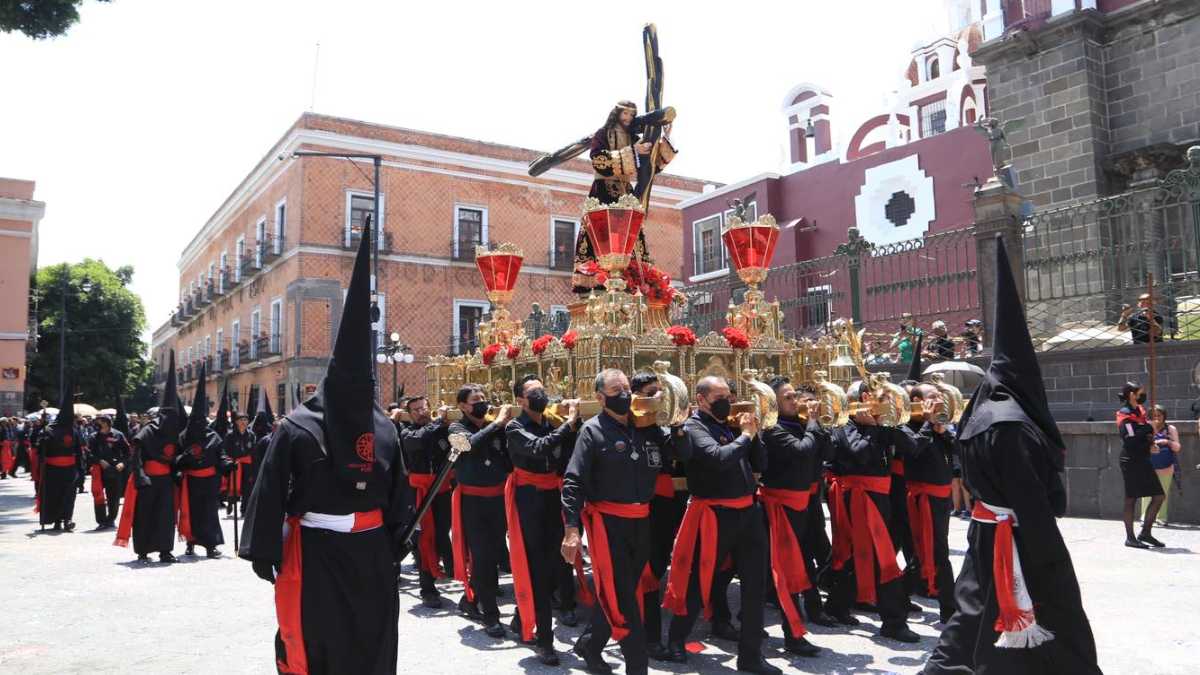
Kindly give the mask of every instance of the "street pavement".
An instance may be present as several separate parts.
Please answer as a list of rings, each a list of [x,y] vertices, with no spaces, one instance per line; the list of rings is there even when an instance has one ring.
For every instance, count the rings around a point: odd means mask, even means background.
[[[32,506],[32,483],[23,476],[0,482],[0,672],[24,675],[78,673],[228,674],[274,672],[272,643],[275,627],[272,587],[254,576],[248,563],[232,557],[233,520],[225,519],[226,557],[211,560],[200,557],[172,565],[135,563],[132,549],[113,547],[113,531],[95,532],[90,492],[77,496],[75,533],[40,533]],[[1169,547],[1158,551],[1124,549],[1120,522],[1064,518],[1060,523],[1081,582],[1083,598],[1097,640],[1101,667],[1108,674],[1170,675],[1197,672],[1193,660],[1200,645],[1192,624],[1200,604],[1200,570],[1194,553],[1200,550],[1200,528],[1162,528],[1155,532]],[[462,587],[449,581],[441,586],[447,603],[441,611],[420,607],[415,570],[406,564],[401,592],[399,673],[549,673],[564,670],[541,667],[531,651],[513,639],[493,640],[453,611]],[[810,641],[826,649],[822,658],[806,659],[784,654],[778,611],[767,608],[769,661],[792,673],[918,673],[940,632],[934,603],[918,597],[925,610],[912,625],[922,639],[918,645],[906,645],[877,637],[878,617],[859,613],[864,625],[852,630],[811,627]],[[704,645],[685,667],[652,663],[651,672],[732,672],[736,664],[736,644],[708,638],[702,621],[693,637]],[[564,668],[583,673],[583,663],[568,651],[583,624],[576,628],[558,627],[556,637]],[[957,572],[965,546],[966,522],[954,519],[950,531],[953,563]],[[511,580],[505,578],[501,609],[506,625],[513,611]],[[612,645],[605,657],[623,673],[618,649]],[[737,584],[730,592],[736,614]]]

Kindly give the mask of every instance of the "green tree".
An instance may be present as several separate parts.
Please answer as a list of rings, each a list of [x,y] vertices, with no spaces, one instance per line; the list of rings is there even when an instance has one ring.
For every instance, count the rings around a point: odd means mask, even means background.
[[[83,0],[0,0],[0,32],[8,33],[18,31],[33,39],[42,39],[62,35],[79,20],[77,7]],[[97,0],[102,3],[111,0]]]
[[[146,324],[142,301],[128,286],[133,274],[131,266],[113,270],[99,260],[87,259],[75,264],[65,263],[41,269],[37,272],[34,291],[38,308],[37,352],[31,360],[27,382],[26,408],[35,410],[40,399],[56,405],[59,400],[60,342],[65,289],[66,325],[66,366],[67,378],[77,394],[76,402],[87,402],[99,408],[114,406],[118,391],[124,395],[134,394],[149,381],[152,368],[146,357],[147,348],[141,337]]]

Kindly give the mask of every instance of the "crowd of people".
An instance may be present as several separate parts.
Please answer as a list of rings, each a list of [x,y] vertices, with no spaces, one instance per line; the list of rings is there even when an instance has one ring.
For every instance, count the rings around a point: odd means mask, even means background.
[[[942,413],[946,404],[938,387],[920,381],[920,350],[914,350],[906,391],[922,413],[907,425],[884,426],[874,404],[881,394],[860,380],[847,390],[855,412],[844,427],[821,426],[817,396],[803,383],[773,379],[779,423],[762,428],[754,413],[732,414],[733,389],[722,377],[703,377],[695,384],[692,414],[674,427],[635,423],[632,400],[659,395],[657,375],[605,369],[595,377],[595,396],[603,411],[584,421],[574,400],[558,418],[542,381],[530,374],[513,383],[512,405],[493,409],[481,385],[463,384],[453,406],[431,410],[425,397],[408,398],[391,418],[375,403],[370,352],[369,263],[366,245],[360,246],[327,374],[315,393],[277,422],[264,395],[253,415],[229,411],[227,393],[212,420],[202,373],[189,415],[175,393],[174,354],[158,411],[141,425],[101,417],[86,431],[65,415],[49,422],[4,426],[36,476],[41,523],[70,530],[79,475],[91,473],[99,526],[117,528],[115,543],[171,563],[176,529],[192,555],[198,545],[214,558],[224,542],[219,520],[248,496],[239,552],[259,577],[274,584],[279,630],[274,653],[280,673],[396,672],[400,561],[413,553],[424,605],[442,606],[438,580],[452,577],[464,583],[457,609],[496,640],[511,635],[533,648],[542,664],[557,665],[553,621],[575,626],[585,606],[587,626],[572,648],[592,673],[613,672],[602,653],[609,640],[619,643],[628,674],[646,673],[650,659],[686,664],[688,638],[702,615],[713,637],[737,642],[737,668],[744,672],[779,673],[764,657],[766,605],[778,607],[786,652],[816,658],[827,650],[809,641],[807,625],[858,627],[862,611],[880,615],[880,636],[908,644],[920,641],[909,625],[914,595],[933,599],[943,631],[925,672],[1098,673],[1094,643],[1068,553],[1054,520],[1065,512],[1063,444],[1048,408],[1033,348],[1023,321],[999,323],[990,368],[956,429]],[[949,518],[964,509],[971,515],[967,556],[956,583],[950,563]],[[1146,436],[1137,386],[1127,392],[1120,426],[1131,456]],[[1018,319],[1021,310],[1006,258],[996,264],[998,306]],[[1131,497],[1153,495],[1159,477],[1122,463]],[[511,569],[516,610],[508,626],[501,624],[499,577]],[[1178,436],[1150,423],[1154,445],[1174,451]],[[736,577],[742,599],[736,624],[726,594]],[[1148,528],[1160,504],[1152,500],[1139,542],[1158,546]],[[584,536],[592,573],[583,563]]]

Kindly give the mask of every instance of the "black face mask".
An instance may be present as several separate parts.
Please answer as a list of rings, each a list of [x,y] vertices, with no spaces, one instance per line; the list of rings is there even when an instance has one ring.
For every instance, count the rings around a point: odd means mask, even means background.
[[[472,417],[482,419],[488,411],[489,405],[487,401],[479,401],[473,404],[472,404],[470,413]]]
[[[1139,405],[1144,404],[1147,400],[1147,396],[1144,392],[1138,396],[1136,400]]]
[[[720,421],[724,421],[729,416],[731,409],[731,402],[726,398],[721,398],[710,403],[710,412],[713,417]]]
[[[536,413],[541,414],[546,408],[549,402],[549,398],[543,389],[538,389],[530,392],[525,396],[530,410]]]
[[[605,407],[618,415],[626,415],[630,412],[632,398],[630,392],[623,391],[613,396],[605,395]]]

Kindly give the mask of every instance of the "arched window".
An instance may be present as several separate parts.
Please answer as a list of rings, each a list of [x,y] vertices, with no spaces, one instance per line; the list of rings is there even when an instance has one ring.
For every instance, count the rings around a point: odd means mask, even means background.
[[[931,56],[927,61],[927,81],[937,79],[940,75],[940,70],[938,58],[935,56]]]

